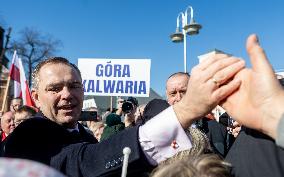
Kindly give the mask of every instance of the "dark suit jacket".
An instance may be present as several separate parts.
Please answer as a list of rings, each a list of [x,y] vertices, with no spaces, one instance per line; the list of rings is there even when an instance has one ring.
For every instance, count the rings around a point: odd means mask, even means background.
[[[1,138],[0,140],[0,157],[3,156],[4,147],[5,141],[6,140],[1,141]],[[0,131],[0,138],[2,137],[2,134],[5,132]]]
[[[265,135],[258,132],[250,129],[246,129],[240,133],[237,138],[230,150],[225,160],[229,162],[233,165],[233,171],[237,177],[284,177],[284,149],[278,147],[272,139]]]
[[[80,135],[75,138],[66,129],[52,121],[42,117],[35,117],[21,123],[7,139],[5,149],[4,156],[11,157],[29,159],[41,162],[50,165],[69,176],[76,177],[85,176],[83,177],[96,176],[109,176],[114,175],[119,176],[120,174],[123,158],[122,149],[127,146],[131,148],[132,152],[129,159],[130,164],[128,173],[133,173],[134,174],[145,170],[144,167],[150,167],[144,155],[138,142],[138,128],[132,128],[122,132],[101,143],[97,143],[96,139],[85,131],[83,127],[79,124]]]
[[[208,118],[203,118],[197,122],[197,127],[206,134],[210,142],[210,144],[213,149],[214,153],[215,153],[223,157],[225,157],[227,154],[233,143],[235,139],[232,135],[228,133],[226,126],[214,120],[206,119]]]

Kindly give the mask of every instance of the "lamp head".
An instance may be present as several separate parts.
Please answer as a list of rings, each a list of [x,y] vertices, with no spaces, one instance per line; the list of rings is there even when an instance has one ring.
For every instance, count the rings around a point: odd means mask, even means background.
[[[179,31],[179,28],[177,28],[175,34],[174,32],[171,36],[170,34],[170,37],[173,43],[174,42],[176,43],[183,42],[183,40],[184,36],[182,32]]]
[[[186,25],[185,24],[184,29],[188,35],[194,35],[199,34],[199,30],[203,27],[201,25],[195,22],[193,18],[191,18],[190,22],[191,23]]]

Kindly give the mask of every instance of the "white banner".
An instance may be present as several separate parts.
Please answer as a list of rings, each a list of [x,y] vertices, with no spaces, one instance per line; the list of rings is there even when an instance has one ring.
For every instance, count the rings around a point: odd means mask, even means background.
[[[145,97],[149,97],[150,87],[150,75],[151,59],[108,59],[86,58],[78,58],[78,66],[81,71],[85,95],[115,96],[124,96]]]

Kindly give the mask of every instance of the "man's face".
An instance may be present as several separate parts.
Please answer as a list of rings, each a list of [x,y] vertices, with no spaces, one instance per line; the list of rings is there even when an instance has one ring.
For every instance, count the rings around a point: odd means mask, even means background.
[[[76,124],[81,112],[83,101],[83,90],[79,73],[74,69],[72,67],[65,64],[58,63],[56,64],[47,64],[42,67],[39,73],[39,81],[37,89],[33,89],[32,94],[37,106],[38,106],[44,115],[51,120],[55,122],[68,128],[74,128]]]
[[[20,99],[14,99],[11,101],[10,110],[10,111],[14,112],[18,110],[22,105],[22,100]]]
[[[167,100],[170,105],[174,105],[175,103],[179,102],[186,92],[187,88],[188,81],[189,77],[186,75],[177,75],[168,79],[166,86],[166,90]]]
[[[15,128],[14,121],[14,114],[12,112],[8,112],[4,114],[1,119],[1,129],[8,135],[13,132],[14,128]]]
[[[142,105],[142,106],[137,107],[135,114],[135,122],[136,124],[137,120],[141,119],[144,113],[144,109],[146,105]]]

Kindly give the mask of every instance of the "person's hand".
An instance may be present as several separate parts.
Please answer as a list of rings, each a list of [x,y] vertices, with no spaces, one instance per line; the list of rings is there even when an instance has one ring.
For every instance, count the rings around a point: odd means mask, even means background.
[[[226,99],[222,105],[229,114],[231,116],[237,121],[241,124],[248,127],[259,130],[265,133],[274,138],[276,137],[276,128],[278,124],[280,118],[284,111],[283,107],[284,101],[284,92],[279,82],[276,78],[275,74],[263,50],[260,46],[256,35],[250,35],[247,40],[247,51],[251,61],[252,65],[252,69],[244,69],[237,74],[235,78],[239,78],[242,82],[240,88]]]
[[[241,82],[237,79],[233,79],[235,74],[245,67],[245,62],[241,59],[223,54],[217,54],[212,56],[193,68],[191,72],[191,76],[188,82],[188,86],[187,91],[185,95],[180,102],[176,103],[173,107],[178,119],[181,124],[183,128],[187,128],[196,120],[204,116],[209,113],[212,109],[216,107],[218,103],[232,93],[239,87]]]

